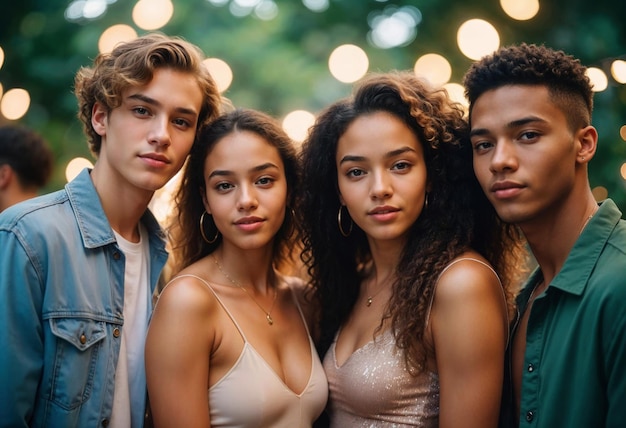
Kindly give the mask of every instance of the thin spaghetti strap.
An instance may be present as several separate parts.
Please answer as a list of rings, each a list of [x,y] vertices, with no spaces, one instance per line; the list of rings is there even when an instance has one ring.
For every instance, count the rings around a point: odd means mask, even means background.
[[[160,294],[161,296],[165,290],[171,283],[180,278],[189,277],[196,279],[203,283],[212,293],[215,297],[220,305],[224,310],[227,314],[239,332],[244,341],[247,342],[247,338],[238,324],[236,320],[219,296],[215,291],[209,282],[198,276],[191,274],[184,274],[175,277],[170,280],[163,288]],[[158,299],[156,303],[158,305]],[[155,307],[156,310],[156,304]]]
[[[290,291],[291,295],[292,298],[300,314],[301,319],[304,325],[306,332],[309,337],[311,337],[311,336],[309,332],[308,325],[296,294],[291,285],[288,281],[285,281]]]
[[[435,285],[435,289],[439,281],[439,280],[444,273],[451,267],[455,264],[459,262],[467,260],[476,262],[486,267],[491,270],[497,279],[501,289],[502,293],[505,311],[506,318],[507,332],[507,341],[506,339],[507,347],[510,338],[509,327],[509,321],[508,305],[506,299],[506,297],[500,278],[492,267],[492,266],[479,259],[468,257],[462,257],[454,260],[445,267],[440,274]],[[426,326],[428,325],[431,311],[434,300],[435,290],[433,290],[427,312],[426,321]]]

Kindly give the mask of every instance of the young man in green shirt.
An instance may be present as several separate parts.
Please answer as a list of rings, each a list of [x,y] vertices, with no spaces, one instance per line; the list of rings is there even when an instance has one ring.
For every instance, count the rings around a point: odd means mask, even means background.
[[[471,142],[475,175],[503,221],[520,226],[539,265],[518,297],[519,314],[510,344],[510,369],[502,403],[503,427],[589,428],[626,426],[626,224],[614,202],[608,199],[598,205],[590,189],[587,167],[596,152],[598,136],[591,122],[593,92],[584,66],[573,57],[543,46],[521,44],[503,48],[473,64],[463,80],[470,105]]]

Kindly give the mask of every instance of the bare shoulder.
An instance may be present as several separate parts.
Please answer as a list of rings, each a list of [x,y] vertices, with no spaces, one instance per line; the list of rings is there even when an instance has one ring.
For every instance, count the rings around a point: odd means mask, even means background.
[[[207,280],[190,271],[182,271],[167,283],[159,295],[155,308],[155,313],[157,309],[168,312],[172,311],[179,312],[202,313],[209,313],[216,303],[216,299]]]
[[[468,251],[458,256],[445,268],[440,277],[437,284],[436,295],[436,300],[461,299],[479,297],[496,293],[500,296],[502,287],[499,279],[494,270],[484,257],[473,251]]]

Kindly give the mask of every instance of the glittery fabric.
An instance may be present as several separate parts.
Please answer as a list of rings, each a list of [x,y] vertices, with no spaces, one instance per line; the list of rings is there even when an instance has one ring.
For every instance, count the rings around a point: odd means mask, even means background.
[[[356,351],[339,367],[336,362],[335,341],[331,346],[323,362],[328,380],[330,393],[329,397],[332,428],[361,427],[412,427],[434,428],[438,427],[439,403],[439,386],[438,377],[435,373],[424,371],[413,377],[406,368],[402,353],[396,348],[393,334],[388,330]]]

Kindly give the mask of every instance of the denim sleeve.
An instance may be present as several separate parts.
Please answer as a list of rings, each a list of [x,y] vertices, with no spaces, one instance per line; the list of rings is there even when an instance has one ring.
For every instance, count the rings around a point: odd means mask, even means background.
[[[12,231],[0,230],[0,380],[0,427],[26,427],[32,415],[43,365],[43,339],[41,315],[43,292],[43,283],[36,270],[37,261],[34,255],[28,253],[26,243]]]

